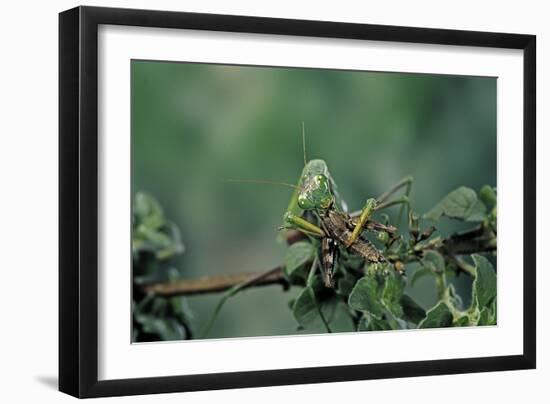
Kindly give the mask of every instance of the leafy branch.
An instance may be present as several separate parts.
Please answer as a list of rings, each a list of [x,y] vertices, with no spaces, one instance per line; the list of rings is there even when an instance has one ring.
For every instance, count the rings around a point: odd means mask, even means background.
[[[196,279],[180,279],[142,285],[143,292],[169,297],[181,295],[192,295],[223,292],[235,286],[248,282],[244,288],[275,285],[279,284],[286,290],[290,284],[284,272],[286,266],[282,265],[265,271],[250,272],[218,275],[201,277]],[[424,251],[431,249],[439,252],[450,262],[456,264],[456,270],[464,272],[470,275],[474,275],[471,265],[466,264],[463,260],[458,259],[457,255],[496,251],[496,237],[487,238],[479,237],[483,235],[482,225],[471,230],[453,235],[445,239],[438,239],[434,242],[421,245],[404,262],[409,263],[418,260]],[[287,245],[291,245],[307,239],[302,233],[294,230],[287,233],[286,238]],[[388,260],[393,263],[399,258],[390,256]],[[265,277],[257,278],[265,273]]]
[[[172,257],[182,253],[183,249],[177,229],[163,218],[161,209],[155,201],[138,193],[134,210],[134,269],[138,268],[138,274],[134,276],[134,321],[137,337],[148,338],[153,334],[162,339],[192,338],[192,312],[180,308],[187,307],[184,296],[207,293],[222,293],[222,296],[200,337],[205,336],[225,303],[234,295],[247,288],[271,285],[281,285],[285,291],[291,287],[300,288],[297,297],[288,303],[300,329],[332,331],[358,331],[484,325],[496,324],[496,272],[489,258],[495,254],[497,241],[497,223],[496,190],[486,185],[477,193],[468,187],[461,187],[451,192],[426,214],[420,215],[410,209],[407,230],[400,231],[390,223],[389,216],[382,214],[365,225],[365,233],[383,254],[386,262],[370,263],[340,247],[334,275],[335,288],[327,288],[317,270],[321,249],[319,241],[295,231],[286,232],[286,241],[289,246],[283,264],[267,271],[212,276],[195,279],[184,279],[168,263]],[[412,288],[419,279],[428,276],[433,278],[439,301],[426,311],[406,293],[406,287]],[[469,304],[465,305],[447,277],[466,274],[474,279]],[[436,227],[442,217],[473,224],[468,230],[446,236],[439,233]],[[347,318],[347,324],[342,329],[341,318]]]

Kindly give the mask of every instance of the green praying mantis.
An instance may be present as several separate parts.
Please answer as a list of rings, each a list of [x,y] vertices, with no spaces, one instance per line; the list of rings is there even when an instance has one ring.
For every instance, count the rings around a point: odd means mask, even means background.
[[[372,242],[362,235],[366,231],[372,231],[387,234],[391,237],[396,237],[397,228],[371,220],[373,213],[391,206],[398,205],[409,208],[409,196],[413,181],[412,177],[406,177],[389,190],[376,198],[369,198],[360,211],[348,214],[346,204],[340,196],[335,182],[328,169],[326,162],[320,159],[307,160],[306,153],[304,124],[302,122],[302,141],[304,160],[304,168],[296,185],[286,183],[256,180],[229,180],[227,181],[265,183],[283,185],[294,189],[288,208],[283,217],[283,224],[279,229],[291,229],[299,231],[309,237],[320,239],[320,251],[321,259],[314,262],[319,265],[324,283],[327,288],[334,288],[334,273],[336,260],[340,249],[346,249],[349,253],[360,256],[370,263],[386,262],[385,258]],[[390,200],[400,189],[404,189],[404,195],[398,198]]]

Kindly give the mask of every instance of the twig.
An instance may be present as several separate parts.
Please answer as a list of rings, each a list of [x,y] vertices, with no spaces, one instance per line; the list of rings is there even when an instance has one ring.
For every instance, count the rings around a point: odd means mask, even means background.
[[[191,295],[220,292],[225,291],[237,285],[247,282],[242,289],[252,286],[262,286],[279,284],[286,288],[289,286],[283,274],[283,268],[279,266],[267,271],[229,274],[204,277],[193,279],[185,279],[167,282],[144,285],[143,290],[148,293],[165,296],[186,295]]]
[[[280,284],[284,289],[290,286],[284,274],[282,265],[266,271],[217,275],[192,279],[185,279],[167,282],[143,285],[144,292],[163,296],[190,295],[223,292],[239,285],[239,290],[251,287],[273,285]],[[494,251],[496,250],[496,237],[484,236],[484,228],[475,228],[462,233],[455,234],[445,239],[436,238],[415,247],[415,254],[421,254],[430,249],[436,250],[449,259],[456,262],[457,256]],[[293,244],[305,238],[302,233],[295,231],[289,231],[286,236],[287,244]],[[418,256],[413,255],[406,262],[418,260]],[[467,273],[472,273],[462,266],[458,265],[459,269]],[[388,257],[388,261],[393,262],[401,259]],[[381,225],[373,221],[376,226]],[[395,229],[389,225],[388,229]]]

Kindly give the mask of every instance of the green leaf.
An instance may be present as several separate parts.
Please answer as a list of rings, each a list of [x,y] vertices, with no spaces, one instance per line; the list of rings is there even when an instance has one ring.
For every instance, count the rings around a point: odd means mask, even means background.
[[[496,325],[497,323],[497,308],[496,306],[497,302],[495,298],[492,303],[490,307],[489,314],[489,318],[488,320],[491,325]]]
[[[160,339],[165,341],[172,340],[180,340],[186,338],[186,334],[185,329],[179,322],[172,318],[158,318],[152,315],[140,315],[137,320],[142,326],[142,331],[146,333],[158,335]]]
[[[453,317],[451,312],[448,306],[444,302],[440,302],[426,312],[426,317],[419,323],[418,328],[432,328],[447,327],[451,326],[453,321]]]
[[[423,260],[424,266],[426,267],[434,273],[443,274],[445,270],[445,262],[443,256],[435,250],[427,250],[424,255]]]
[[[334,320],[337,308],[340,301],[340,298],[334,295],[331,296],[320,301],[319,304],[322,313],[326,320],[330,324]]]
[[[406,329],[408,328],[407,323],[406,321],[396,316],[391,312],[385,309],[384,318],[389,326],[394,330]]]
[[[447,287],[446,292],[447,296],[448,294],[448,303],[452,306],[458,309],[460,309],[463,307],[463,303],[462,299],[458,293],[457,293],[453,284],[451,284]]]
[[[424,267],[419,267],[413,274],[410,281],[410,286],[413,287],[419,279],[420,279],[428,275],[432,274],[432,272],[430,268]]]
[[[137,219],[138,223],[150,229],[157,229],[164,225],[165,221],[162,209],[160,205],[154,197],[142,192],[137,192],[134,199],[133,211]]]
[[[289,277],[293,275],[309,261],[312,259],[315,253],[315,250],[312,244],[304,241],[299,242],[295,243],[288,248],[285,255],[285,272]]]
[[[484,185],[481,189],[479,193],[479,197],[482,202],[484,203],[488,211],[490,211],[496,206],[497,200],[496,192],[494,188],[489,186],[490,185]]]
[[[466,326],[470,325],[469,317],[466,315],[459,317],[453,324],[453,326],[460,327]]]
[[[360,311],[365,311],[378,318],[381,318],[383,314],[383,307],[380,301],[379,285],[375,276],[367,275],[360,279],[356,284],[349,296],[348,303],[351,308]]]
[[[480,311],[479,318],[477,325],[491,325],[490,322],[490,313],[488,308],[486,307],[485,307]]]
[[[480,311],[477,297],[474,296],[472,300],[471,306],[469,308],[466,313],[469,319],[469,324],[472,325],[477,325],[479,321],[480,317]]]
[[[136,253],[143,251],[153,252],[158,260],[162,260],[167,259],[184,252],[184,247],[180,236],[179,231],[175,225],[171,223],[166,223],[162,227],[154,228],[149,227],[142,223],[137,225],[134,229],[133,235],[132,246],[133,252]]]
[[[400,302],[405,286],[404,280],[394,272],[390,272],[390,273],[385,279],[384,287],[382,293],[382,301],[384,305],[394,316],[400,318],[403,314],[403,310],[401,306]]]
[[[496,296],[496,274],[490,262],[485,257],[475,254],[472,257],[474,261],[476,269],[475,268],[476,273],[473,285],[473,296],[472,300],[474,303],[477,299],[478,306],[481,311],[484,307],[488,307]]]
[[[307,328],[311,326],[316,324],[320,319],[319,309],[318,309],[314,292],[312,288],[308,286],[309,287],[304,288],[297,298],[294,304],[293,309],[293,314],[297,321],[302,327]]]
[[[322,310],[327,322],[330,326],[332,332],[352,332],[357,330],[357,325],[351,315],[350,309],[347,305],[342,299],[338,297],[338,303],[336,304],[334,312],[331,318],[328,312],[323,306]]]
[[[296,300],[296,298],[293,298],[291,299],[287,302],[288,308],[292,311],[294,307]]]
[[[355,277],[351,276],[346,273],[346,275],[338,280],[337,283],[337,287],[336,291],[339,295],[344,296],[349,296],[349,295],[353,289],[355,282]]]
[[[167,222],[165,228],[169,236],[170,236],[172,243],[171,247],[175,255],[176,254],[181,254],[185,251],[185,247],[181,239],[181,235],[178,227],[172,222]]]
[[[400,301],[403,311],[403,319],[410,322],[417,324],[426,316],[425,310],[407,294],[403,294]]]
[[[436,221],[443,215],[452,218],[467,221],[482,221],[485,219],[486,209],[485,205],[478,199],[474,190],[466,187],[460,187],[450,193],[434,207],[431,211],[424,215],[424,218]]]
[[[385,320],[379,319],[369,316],[364,316],[360,321],[358,327],[358,331],[376,331],[391,330],[392,328]]]

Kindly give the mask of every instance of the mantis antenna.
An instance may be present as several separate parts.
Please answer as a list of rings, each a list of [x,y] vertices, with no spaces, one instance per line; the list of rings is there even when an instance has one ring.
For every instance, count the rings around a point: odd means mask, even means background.
[[[307,164],[306,151],[305,130],[305,125],[303,121],[302,122],[302,136],[303,152],[304,166],[308,165]]]
[[[292,188],[295,189],[299,189],[298,185],[294,185],[289,183],[273,181],[264,180],[248,179],[226,179],[223,181],[227,182],[240,183],[251,183],[262,184],[279,185]]]
[[[263,184],[278,185],[287,187],[295,189],[300,189],[300,187],[296,185],[288,183],[282,182],[264,180],[250,179],[224,179],[225,182],[242,183],[250,183]],[[304,166],[308,165],[307,164],[306,148],[305,131],[305,125],[302,120],[302,140],[303,152]]]

